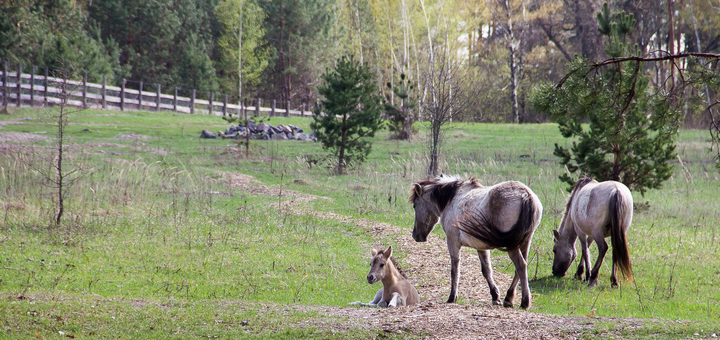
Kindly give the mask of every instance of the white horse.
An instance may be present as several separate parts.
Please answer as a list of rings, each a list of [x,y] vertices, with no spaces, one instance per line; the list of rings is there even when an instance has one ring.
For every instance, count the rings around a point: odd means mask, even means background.
[[[496,249],[506,250],[515,267],[515,274],[502,305],[512,308],[516,285],[521,281],[522,295],[521,308],[530,308],[531,298],[527,273],[528,253],[533,235],[541,220],[543,207],[538,198],[531,189],[518,181],[503,182],[486,188],[474,179],[466,180],[451,176],[440,176],[427,180],[414,183],[410,199],[415,211],[415,221],[412,235],[415,241],[424,242],[439,220],[446,235],[447,245],[451,260],[451,290],[447,303],[456,303],[459,278],[460,248],[464,246],[477,249],[483,273],[488,284],[494,305],[499,303],[498,289],[493,279],[489,250]]]
[[[618,266],[625,278],[632,281],[633,277],[632,268],[626,238],[626,233],[632,222],[633,208],[633,199],[630,191],[623,183],[612,181],[598,182],[590,178],[583,178],[575,185],[570,196],[559,230],[554,230],[554,258],[552,270],[554,275],[560,277],[564,276],[576,256],[575,242],[579,237],[582,250],[582,256],[575,277],[582,280],[583,271],[590,287],[597,285],[599,271],[608,248],[605,238],[610,236],[613,249],[613,260],[611,276],[611,286],[618,286],[616,273]],[[589,246],[594,239],[598,248],[598,259],[590,272]]]

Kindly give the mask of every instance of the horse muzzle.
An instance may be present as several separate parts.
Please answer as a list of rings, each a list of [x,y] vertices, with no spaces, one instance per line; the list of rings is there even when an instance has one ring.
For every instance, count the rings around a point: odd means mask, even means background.
[[[427,240],[427,235],[422,235],[414,230],[413,231],[412,236],[415,241],[418,242],[426,242]]]
[[[369,284],[373,284],[377,282],[378,280],[378,278],[374,275],[370,274],[368,275],[367,276],[367,280]]]

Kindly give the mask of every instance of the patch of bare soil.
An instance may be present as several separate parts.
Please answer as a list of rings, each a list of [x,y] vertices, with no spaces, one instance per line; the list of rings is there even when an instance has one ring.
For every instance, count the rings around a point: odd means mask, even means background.
[[[136,134],[122,134],[115,137],[118,138],[116,139],[131,141],[142,140],[153,139],[158,138],[158,137]]]
[[[0,144],[5,143],[12,143],[19,144],[32,143],[40,141],[45,141],[49,139],[47,136],[32,133],[12,132],[4,132],[0,134]]]
[[[315,311],[322,315],[342,317],[341,323],[320,319],[304,320],[298,327],[313,327],[338,331],[345,331],[353,329],[374,329],[396,334],[412,334],[438,339],[496,339],[500,338],[519,339],[558,339],[575,338],[591,329],[597,318],[560,317],[534,313],[517,309],[492,305],[488,287],[482,275],[476,252],[463,250],[460,271],[459,296],[470,304],[464,305],[445,303],[450,289],[450,262],[445,242],[432,233],[427,242],[418,243],[413,240],[409,229],[365,219],[357,219],[329,212],[312,211],[304,204],[320,197],[282,190],[294,199],[287,203],[286,209],[295,214],[312,214],[320,218],[358,225],[379,237],[394,239],[393,249],[404,254],[402,265],[403,273],[417,286],[421,299],[420,305],[388,309],[353,307],[305,306],[299,305],[282,307],[303,311]],[[233,172],[222,173],[232,188],[255,194],[277,196],[281,189],[265,186],[252,176]],[[503,299],[512,278],[496,271],[494,277]],[[520,302],[520,289],[515,293],[516,305]],[[357,300],[372,300],[370,295]],[[386,246],[377,242],[376,247]]]

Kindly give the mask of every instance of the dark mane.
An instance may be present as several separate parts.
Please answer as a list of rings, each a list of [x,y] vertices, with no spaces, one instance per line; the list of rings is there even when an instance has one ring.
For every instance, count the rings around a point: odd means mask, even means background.
[[[565,222],[565,220],[569,211],[573,200],[576,193],[586,185],[591,182],[595,180],[594,179],[590,177],[585,177],[577,181],[571,190],[571,194],[567,202],[565,212],[561,221],[561,227]]]
[[[430,179],[417,182],[423,189],[423,194],[429,192],[428,200],[436,202],[440,211],[443,211],[447,205],[455,196],[460,187],[466,184],[471,185],[474,189],[482,186],[478,180],[474,178],[472,178],[465,180],[458,177],[441,175]],[[419,196],[412,187],[410,195],[409,202],[414,203]]]

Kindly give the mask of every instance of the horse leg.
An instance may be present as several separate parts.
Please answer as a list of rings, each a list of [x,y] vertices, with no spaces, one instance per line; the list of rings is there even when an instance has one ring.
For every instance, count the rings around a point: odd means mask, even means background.
[[[401,297],[399,293],[396,292],[392,294],[392,297],[389,303],[388,302],[388,307],[397,307],[398,305],[402,305],[401,301]]]
[[[529,287],[529,279],[527,275],[528,256],[531,243],[531,239],[529,239],[526,244],[524,244],[521,248],[522,255],[525,262],[525,267],[520,274],[521,280],[523,276],[525,277],[523,282],[522,291],[522,295],[521,308],[525,309],[529,308],[531,299],[531,295]],[[527,303],[524,302],[527,301]]]
[[[586,280],[589,276],[589,264],[586,263],[589,257],[588,252],[588,242],[587,238],[585,234],[581,232],[582,233],[578,233],[578,239],[580,244],[581,250],[581,258],[578,265],[577,271],[575,275],[575,279],[582,280],[583,274],[586,270],[586,264],[588,271],[585,276]]]
[[[589,287],[593,287],[597,285],[598,281],[599,270],[600,270],[603,260],[608,249],[608,246],[604,238],[602,231],[597,235],[593,235],[593,239],[594,238],[597,245],[598,251],[598,256],[595,264],[590,274],[589,283]]]
[[[447,246],[448,244],[448,249],[451,260],[451,291],[447,303],[453,303],[457,302],[457,296],[459,280],[460,249],[461,247],[460,243],[452,240],[448,236]]]
[[[515,266],[515,275],[509,288],[505,299],[503,303],[504,307],[512,307],[515,289],[519,280],[521,283],[522,295],[521,308],[526,309],[530,307],[530,297],[529,284],[527,276],[527,263],[520,249],[515,249],[508,252],[510,258],[513,262]]]
[[[490,250],[478,250],[478,253],[481,265],[481,270],[483,275],[487,281],[492,299],[492,305],[500,305],[498,289],[496,284],[493,278],[493,271],[491,266],[490,255]]]
[[[611,278],[611,287],[614,288],[619,286],[617,279],[617,274],[616,276],[617,271],[617,267],[613,257],[612,269],[611,274],[610,280]]]

